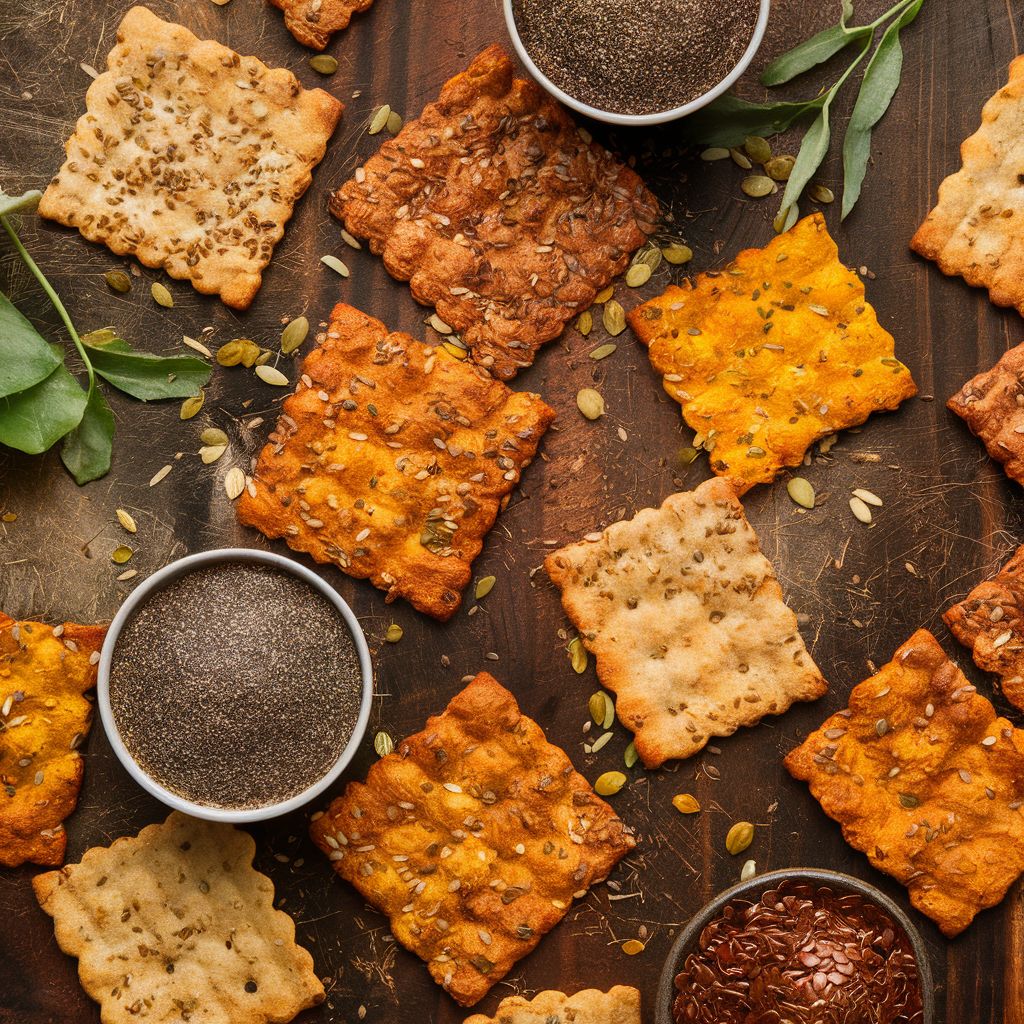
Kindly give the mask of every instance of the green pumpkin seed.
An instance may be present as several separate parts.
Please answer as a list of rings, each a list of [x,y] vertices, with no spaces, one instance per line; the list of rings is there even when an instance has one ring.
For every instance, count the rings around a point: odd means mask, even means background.
[[[205,394],[201,389],[198,394],[185,399],[181,405],[179,415],[181,420],[187,420],[193,418],[201,409],[204,403],[205,398]]]
[[[625,276],[625,283],[630,287],[639,287],[645,284],[650,279],[652,272],[651,267],[645,263],[640,263],[630,266]]]
[[[368,129],[368,134],[373,135],[377,134],[385,128],[392,110],[389,105],[384,104],[375,111],[371,119]]]
[[[731,158],[736,165],[745,170],[751,170],[753,165],[751,161],[743,151],[737,148],[731,148],[729,152]]]
[[[624,773],[617,771],[610,771],[602,774],[596,781],[594,787],[594,791],[600,796],[605,797],[614,795],[621,791],[626,783],[627,779]]]
[[[698,457],[698,450],[692,446],[687,446],[680,449],[677,453],[677,462],[681,468],[686,468]]]
[[[762,137],[756,136],[749,136],[744,140],[743,148],[746,153],[755,163],[763,165],[769,162],[772,158],[772,152],[771,147],[767,140]]]
[[[662,252],[654,243],[648,242],[638,250],[631,261],[631,265],[647,265],[653,273],[660,266],[662,259]]]
[[[308,334],[309,328],[308,319],[304,316],[299,316],[288,323],[282,332],[280,344],[282,354],[289,354],[301,346]]]
[[[589,357],[595,361],[603,359],[613,354],[617,349],[617,344],[609,342],[595,348],[589,353]]]
[[[233,340],[223,345],[218,349],[215,357],[218,364],[225,367],[237,366],[241,363],[245,348],[241,340]]]
[[[832,190],[825,186],[820,184],[814,184],[809,190],[809,196],[815,202],[822,204],[829,204],[835,201],[835,196]]]
[[[748,196],[755,198],[762,198],[770,194],[777,189],[775,182],[769,177],[762,175],[750,175],[744,179],[741,185],[742,191]]]
[[[212,446],[227,445],[228,439],[226,433],[218,428],[208,428],[203,430],[200,436],[201,442],[205,445]]]
[[[120,293],[126,293],[130,291],[131,287],[131,280],[129,275],[123,271],[117,270],[108,272],[104,275],[106,283],[113,291]]]
[[[389,114],[386,123],[386,127],[389,133],[393,135],[398,134],[401,130],[403,126],[403,119],[401,115],[392,110]]]
[[[634,767],[638,760],[639,756],[633,741],[631,741],[625,750],[624,755],[624,764],[627,769]]]
[[[124,564],[132,558],[134,553],[132,549],[125,545],[120,545],[112,552],[111,557],[112,561],[116,564]]]
[[[602,316],[602,323],[607,333],[613,337],[619,336],[625,329],[626,325],[625,312],[621,304],[613,299],[609,299],[604,305]]]
[[[755,827],[752,823],[745,821],[734,823],[727,835],[725,845],[728,853],[735,856],[749,848],[754,838]]]
[[[673,243],[662,250],[663,257],[669,263],[673,265],[679,265],[687,263],[692,259],[693,253],[691,248],[681,243]]]
[[[445,341],[442,345],[445,351],[457,359],[464,360],[467,356],[467,350],[455,344],[451,341]]]
[[[593,325],[593,317],[591,311],[587,310],[580,314],[577,323],[577,328],[581,335],[585,337],[589,335]]]
[[[133,534],[137,532],[137,525],[134,519],[128,512],[123,509],[118,508],[115,513],[119,523],[125,531]]]
[[[899,793],[899,800],[902,806],[909,809],[917,808],[920,804],[919,799],[914,794],[908,793]]]
[[[310,58],[309,63],[311,68],[319,74],[326,75],[334,74],[338,69],[338,61],[332,56],[324,54],[320,54]]]
[[[404,632],[401,626],[396,623],[389,624],[389,626],[385,634],[385,641],[389,643],[397,643],[402,639]]]
[[[722,147],[709,147],[700,154],[700,159],[707,162],[711,162],[729,158],[730,154],[729,149]]]
[[[321,257],[321,262],[343,277],[348,278],[350,274],[349,270],[345,264],[339,259],[332,255],[326,255]]]
[[[787,491],[791,499],[798,505],[806,509],[814,509],[816,496],[813,486],[806,479],[799,477],[793,477],[787,483]]]
[[[374,748],[379,757],[384,758],[393,752],[394,748],[394,741],[388,733],[383,731],[376,732],[374,740]]]
[[[215,463],[223,455],[227,448],[227,444],[221,444],[217,445],[207,445],[200,448],[199,454],[203,464],[208,465]]]
[[[162,307],[171,309],[174,305],[173,297],[169,290],[160,282],[153,282],[151,286],[151,295],[155,302]]]
[[[588,664],[588,653],[579,637],[575,637],[568,644],[567,649],[573,670],[578,674],[585,672]]]
[[[492,575],[481,578],[477,583],[475,590],[475,599],[479,601],[488,595],[493,588],[496,582],[496,577]]]
[[[609,285],[595,295],[594,302],[596,304],[603,304],[608,302],[612,297],[614,293],[614,285]]]
[[[287,386],[289,382],[288,378],[279,370],[274,367],[260,364],[255,367],[255,373],[263,382],[273,386]]]
[[[766,175],[776,181],[788,181],[796,161],[794,157],[789,155],[782,155],[771,158],[765,165],[764,170]]]
[[[589,420],[596,420],[605,414],[605,401],[599,392],[591,388],[584,388],[577,393],[577,405],[580,412]]]

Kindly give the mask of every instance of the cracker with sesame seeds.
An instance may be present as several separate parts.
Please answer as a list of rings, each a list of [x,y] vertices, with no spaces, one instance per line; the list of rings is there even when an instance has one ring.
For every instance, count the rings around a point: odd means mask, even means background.
[[[345,304],[336,305],[322,343],[306,358],[296,392],[283,403],[281,417],[258,461],[254,481],[237,503],[239,521],[358,578],[368,578],[392,600],[401,596],[423,613],[445,621],[455,613],[471,576],[471,565],[498,513],[534,454],[555,413],[535,394],[512,391],[478,367],[400,333],[389,333],[382,323]]]
[[[163,21],[139,5],[124,15],[105,72],[93,81],[86,95],[86,111],[65,147],[66,159],[39,203],[39,214],[79,230],[84,237],[190,283],[202,294],[218,294],[227,306],[244,310],[251,304],[295,204],[306,190],[344,106],[322,89],[304,90],[290,70],[269,68],[256,58],[241,56],[213,40],[200,40],[183,26]]]
[[[516,994],[501,1001],[493,1017],[473,1014],[463,1024],[641,1024],[640,993],[636,988],[625,986],[614,986],[607,993],[594,989],[582,990],[570,996],[558,991],[541,991],[532,1000]]]
[[[347,28],[354,14],[364,12],[372,6],[373,0],[271,0],[284,14],[285,25],[294,38],[303,45],[321,51],[326,48],[332,35]]]
[[[48,866],[61,865],[67,844],[63,821],[75,810],[85,768],[79,748],[90,728],[93,707],[84,694],[95,686],[100,651],[107,627],[69,623],[53,627],[30,621],[17,622],[0,612],[0,838],[0,866],[13,867],[27,862]]]
[[[78,862],[37,876],[31,881],[41,908],[54,919],[55,938],[63,952],[78,958],[78,975],[84,989],[99,1005],[103,1024],[127,1024],[138,1021],[202,1021],[211,1024],[285,1024],[303,1010],[321,1003],[325,994],[309,953],[295,942],[295,924],[287,914],[273,908],[274,886],[270,879],[251,867],[256,844],[250,835],[228,824],[208,822],[173,811],[164,822],[146,827],[136,836],[117,839],[108,847],[91,847]]]
[[[671,758],[687,758],[702,749],[713,736],[726,736],[771,714],[783,714],[794,702],[818,699],[828,688],[799,635],[795,613],[785,604],[781,589],[729,481],[712,478],[692,491],[670,495],[658,509],[647,509],[580,542],[549,554],[544,566],[562,593],[562,603],[586,647],[595,655],[597,672],[602,684],[617,694],[616,711],[620,721],[634,733],[634,746],[647,768],[656,768]]]
[[[1024,344],[1009,348],[991,369],[975,376],[947,401],[947,407],[963,419],[972,432],[983,442],[990,456],[1001,464],[1008,477],[1024,486]]]
[[[443,321],[460,332],[474,360],[505,380],[533,362],[538,347],[556,337],[628,263],[631,254],[643,244],[658,215],[657,202],[635,173],[582,132],[564,109],[535,84],[514,77],[514,65],[496,44],[481,52],[466,70],[444,85],[440,98],[383,145],[332,198],[330,208],[352,234],[367,239],[394,278],[409,282],[415,300],[435,308]]]
[[[683,287],[670,286],[664,294],[630,311],[629,322],[648,350],[652,366],[662,375],[665,391],[682,406],[683,420],[698,433],[694,445],[708,450],[712,471],[733,480],[740,494],[755,484],[772,481],[785,466],[798,466],[814,441],[865,421],[874,411],[893,410],[917,391],[908,369],[894,357],[894,341],[867,302],[861,278],[842,264],[821,213],[814,213],[761,249],[744,250],[725,270],[703,273]]]
[[[810,784],[811,793],[830,817],[840,823],[845,841],[867,855],[872,865],[906,885],[913,906],[934,920],[946,936],[955,936],[968,926],[979,911],[998,904],[1024,869],[1024,734],[998,715],[989,701],[979,695],[928,630],[918,630],[877,673],[852,689],[847,709],[831,716],[784,760],[791,775]]]
[[[487,673],[479,673],[449,704],[445,711],[371,767],[365,784],[353,783],[311,825],[311,837],[331,861],[336,872],[389,917],[392,935],[427,963],[431,976],[462,1006],[474,1005],[565,916],[572,902],[604,877],[636,844],[628,829],[575,769],[564,752],[547,741],[541,728],[521,712],[513,696]]]
[[[1021,546],[992,579],[983,581],[968,594],[966,598],[950,607],[942,616],[956,638],[971,650],[977,667],[1000,676],[1003,695],[1018,708],[1024,709],[1024,546]]]

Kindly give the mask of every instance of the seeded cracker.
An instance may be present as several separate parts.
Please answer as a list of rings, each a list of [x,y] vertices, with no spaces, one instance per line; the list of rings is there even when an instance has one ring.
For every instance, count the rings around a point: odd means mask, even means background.
[[[732,479],[741,494],[754,484],[772,481],[783,467],[800,465],[807,448],[820,438],[865,421],[872,412],[895,409],[917,391],[908,369],[894,357],[894,338],[880,326],[857,275],[842,265],[822,215],[816,212],[761,249],[744,250],[725,270],[703,273],[684,287],[670,286],[664,294],[631,311],[628,322],[648,348],[650,359],[668,394],[681,404],[684,421],[698,434],[694,446],[708,449],[712,471]]]
[[[640,992],[635,988],[615,985],[608,993],[589,988],[570,996],[558,991],[541,991],[532,1000],[518,995],[507,997],[499,1005],[494,1016],[472,1015],[463,1024],[640,1024]]]
[[[330,208],[352,234],[367,239],[394,278],[409,281],[414,299],[435,307],[441,319],[460,332],[475,361],[507,380],[533,362],[537,348],[556,337],[625,266],[657,219],[657,203],[636,174],[582,134],[565,110],[534,83],[515,78],[513,64],[499,46],[491,46],[444,86],[439,99],[380,148],[332,198]]]
[[[1005,697],[1018,708],[1024,709],[1024,545],[991,580],[984,581],[972,590],[963,601],[953,605],[944,613],[943,618],[957,639],[972,651],[975,662],[979,668],[998,674]]]
[[[918,630],[877,674],[853,688],[848,709],[832,716],[784,761],[792,776],[806,781],[825,812],[840,823],[847,843],[866,854],[873,865],[907,886],[912,904],[935,921],[949,938],[965,929],[979,911],[998,904],[1024,867],[1024,734],[996,714],[990,702],[979,695],[927,630]]]
[[[312,839],[331,858],[335,871],[389,917],[393,936],[427,963],[431,975],[462,1006],[474,1005],[565,916],[572,902],[605,877],[636,843],[626,828],[576,771],[563,751],[547,742],[539,725],[520,713],[514,697],[487,673],[480,673],[423,731],[398,744],[396,750],[371,766],[366,784],[352,783],[311,826]]]
[[[324,991],[307,950],[295,944],[295,926],[290,916],[273,908],[274,888],[271,880],[251,867],[256,845],[249,835],[229,825],[202,821],[173,811],[163,823],[147,826],[135,837],[118,838],[111,846],[88,849],[80,862],[35,877],[32,884],[41,908],[54,918],[55,937],[64,952],[79,959],[79,977],[84,990],[100,1004],[102,1024],[135,1024],[139,1021],[201,1021],[208,1024],[285,1024],[303,1010],[324,1001]]]
[[[254,57],[243,57],[215,41],[200,40],[184,27],[162,21],[144,7],[134,7],[123,17],[106,71],[88,87],[86,109],[66,147],[67,159],[38,204],[41,215],[79,229],[83,236],[191,283],[202,294],[218,294],[229,307],[246,309],[260,287],[262,274],[295,204],[308,187],[344,106],[321,89],[303,90],[291,71],[269,68]]]
[[[1019,150],[1020,126],[1024,111],[1024,57],[1017,57],[1010,65],[1008,83],[987,101],[983,109],[981,128],[961,145],[961,169],[945,179],[939,188],[938,201],[910,242],[911,249],[936,262],[944,274],[962,276],[968,284],[987,288],[992,302],[1000,306],[1013,306],[1024,315],[1024,226],[1019,205],[1021,164]]]
[[[307,358],[295,394],[283,402],[283,413],[258,461],[254,488],[242,494],[237,505],[239,520],[322,562],[333,562],[351,576],[368,579],[387,592],[388,602],[400,596],[426,614],[445,621],[456,611],[471,576],[471,565],[504,500],[517,484],[555,413],[534,394],[513,392],[479,368],[387,328],[349,305],[336,305],[324,341]]]
[[[634,744],[646,767],[655,768],[672,758],[686,758],[703,748],[712,736],[728,736],[741,726],[755,724],[767,714],[782,714],[796,701],[814,700],[828,688],[800,638],[794,613],[786,606],[778,581],[728,481],[712,479],[692,491],[670,495],[659,509],[643,509],[635,518],[608,526],[597,540],[574,544],[548,555],[544,568],[562,592],[562,603],[587,648],[595,655],[601,684],[617,693],[616,710],[620,721],[635,733]]]
[[[369,10],[374,0],[270,0],[273,4],[284,12],[285,25],[297,41],[303,45],[322,51],[328,45],[331,35],[347,28],[353,15]]]
[[[95,685],[99,652],[107,627],[68,623],[54,628],[37,622],[16,622],[0,612],[0,786],[0,866],[13,867],[28,862],[48,866],[62,864],[67,840],[62,822],[75,810],[84,772],[83,760],[78,750],[91,725],[92,705],[83,695]]]

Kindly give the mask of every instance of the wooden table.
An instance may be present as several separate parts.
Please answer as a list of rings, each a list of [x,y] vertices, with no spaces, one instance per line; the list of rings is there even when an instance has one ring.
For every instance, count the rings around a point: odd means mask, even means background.
[[[1020,318],[912,256],[906,246],[987,98],[1003,83],[1024,17],[1012,0],[930,1],[907,34],[904,83],[878,132],[863,198],[845,225],[829,207],[828,222],[846,261],[875,273],[867,292],[920,386],[922,397],[845,435],[804,471],[823,499],[815,511],[800,515],[781,485],[756,488],[746,507],[794,607],[809,618],[803,633],[831,684],[829,696],[717,743],[695,758],[646,775],[636,768],[614,806],[639,833],[639,848],[612,876],[617,891],[598,886],[478,1008],[489,1011],[509,992],[636,983],[652,1022],[654,987],[674,933],[709,897],[735,881],[747,855],[762,869],[799,865],[834,867],[870,880],[907,906],[906,892],[852,851],[803,786],[787,777],[780,760],[919,625],[931,628],[987,696],[993,691],[941,624],[940,612],[1004,559],[1024,535],[1020,494],[943,404],[946,397],[1024,335]],[[474,568],[498,582],[476,613],[439,626],[330,568],[321,570],[358,613],[376,651],[377,691],[371,727],[398,737],[416,729],[460,688],[461,677],[486,667],[505,683],[589,778],[620,765],[629,736],[621,726],[600,754],[585,755],[581,730],[596,678],[572,673],[559,632],[567,626],[555,590],[535,568],[550,548],[694,485],[709,473],[704,459],[681,471],[675,455],[690,437],[629,332],[612,358],[596,363],[586,356],[603,338],[599,327],[586,341],[569,329],[515,385],[541,392],[560,416]],[[129,263],[55,225],[27,226],[23,235],[84,330],[111,324],[144,347],[168,353],[212,325],[216,344],[240,335],[275,344],[282,319],[305,313],[316,323],[339,297],[421,337],[425,313],[369,253],[345,250],[325,199],[379,143],[365,133],[370,113],[382,102],[411,117],[485,44],[506,38],[498,0],[382,0],[330,46],[341,69],[326,81],[313,73],[274,9],[258,0],[154,2],[155,12],[324,86],[347,103],[346,116],[289,227],[252,309],[242,316],[176,282],[174,309],[156,308],[147,285],[161,276],[145,269],[128,296],[110,293],[101,275]],[[125,539],[112,513],[126,507],[139,522],[134,564],[142,577],[184,553],[228,545],[267,546],[260,536],[237,525],[221,484],[224,473],[259,449],[275,414],[274,396],[248,375],[215,369],[202,416],[182,424],[176,402],[147,406],[113,395],[117,432],[114,467],[106,479],[79,489],[53,454],[36,459],[0,452],[0,508],[19,517],[0,527],[0,607],[15,617],[91,622],[109,619],[136,581],[118,584],[110,551]],[[450,1024],[465,1016],[431,981],[421,963],[389,940],[387,922],[337,879],[307,839],[307,811],[256,829],[259,867],[271,875],[328,989],[327,1003],[302,1021],[379,1022],[412,1019]],[[10,192],[43,185],[57,167],[89,82],[80,62],[102,68],[124,5],[73,2],[39,5],[0,2],[0,184]],[[695,254],[692,270],[717,267],[743,248],[768,242],[777,202],[745,199],[739,169],[682,154],[677,127],[652,133],[596,132],[635,159]],[[911,912],[928,944],[945,1024],[1023,1024],[1024,885],[955,940],[946,942],[928,919]],[[30,892],[31,868],[0,873],[0,1023],[81,1024],[100,1019]],[[89,738],[80,807],[69,823],[68,860],[163,817],[164,809],[128,780],[96,723]],[[776,0],[758,66],[833,19],[837,5]],[[0,246],[0,286],[55,340],[64,340],[50,309],[7,246]],[[230,456],[207,468],[195,457],[201,428],[221,425],[233,438]],[[849,515],[845,497],[861,485],[886,501],[869,530]],[[737,859],[724,853],[724,833],[739,818],[760,825],[749,853]],[[585,385],[603,390],[609,415],[591,424],[575,410],[575,393]],[[696,794],[705,811],[683,818],[669,803],[680,790]],[[345,256],[353,275],[344,282],[317,261],[328,251]],[[625,957],[617,943],[639,935],[648,942],[641,956]],[[665,266],[628,304],[665,286],[671,273]],[[348,776],[361,777],[374,756],[369,740]],[[393,620],[405,630],[396,646],[379,642]],[[146,484],[169,461],[174,472],[156,488]],[[820,179],[839,188],[834,157]],[[853,461],[858,452],[880,455],[874,464]],[[864,2],[861,19],[887,5]]]

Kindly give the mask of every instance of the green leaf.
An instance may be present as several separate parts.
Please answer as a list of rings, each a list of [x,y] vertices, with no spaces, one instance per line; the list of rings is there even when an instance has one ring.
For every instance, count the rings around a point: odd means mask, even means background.
[[[851,44],[872,35],[874,28],[867,26],[849,28],[842,22],[828,28],[793,48],[770,63],[760,77],[761,83],[766,86],[776,86],[787,82],[826,61]]]
[[[191,397],[210,379],[211,365],[201,359],[187,356],[162,356],[132,350],[121,338],[107,339],[101,345],[85,345],[96,373],[113,386],[142,401]]]
[[[825,101],[825,95],[806,101],[784,101],[768,103],[752,103],[726,93],[706,107],[687,117],[682,123],[683,131],[691,142],[705,145],[730,147],[741,145],[747,136],[754,135],[768,138],[784,131],[801,119],[819,110]]]
[[[110,470],[115,426],[112,412],[97,384],[89,395],[84,414],[78,426],[65,436],[60,458],[79,486],[100,478]]]
[[[0,189],[0,217],[5,217],[26,210],[35,208],[42,196],[39,190],[28,190],[20,196],[10,196]]]
[[[924,0],[913,0],[910,6],[905,8],[901,15],[888,26],[866,69],[846,132],[843,149],[844,180],[841,219],[845,219],[858,200],[869,161],[872,130],[885,114],[900,83],[903,60],[903,53],[899,37],[900,31],[917,17]]]
[[[60,349],[52,348],[25,317],[16,308],[4,294],[0,291],[0,397],[23,391],[47,378],[64,359]]]
[[[85,411],[87,395],[61,362],[50,375],[39,383],[21,392],[0,399],[0,444],[32,454],[38,454],[49,449],[58,440],[78,425]],[[57,353],[62,353],[58,346],[54,346]]]

